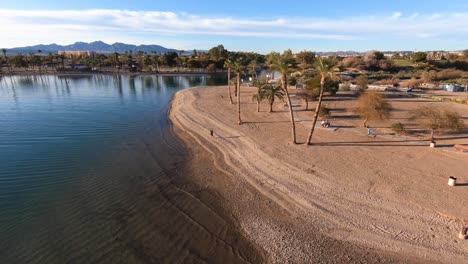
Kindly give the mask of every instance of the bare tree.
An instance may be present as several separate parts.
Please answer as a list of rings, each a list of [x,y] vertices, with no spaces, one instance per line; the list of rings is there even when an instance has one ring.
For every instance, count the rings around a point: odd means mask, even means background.
[[[426,106],[416,109],[412,118],[414,119],[417,118],[421,120],[422,125],[431,131],[430,140],[434,142],[434,135],[435,129],[439,131],[443,129],[460,130],[464,128],[464,123],[460,116],[457,112],[446,110],[435,107]]]
[[[380,120],[388,118],[390,115],[391,106],[385,98],[384,95],[380,94],[375,91],[370,91],[360,96],[358,103],[358,110],[359,114],[363,119],[363,126],[367,128],[367,122],[370,120]]]

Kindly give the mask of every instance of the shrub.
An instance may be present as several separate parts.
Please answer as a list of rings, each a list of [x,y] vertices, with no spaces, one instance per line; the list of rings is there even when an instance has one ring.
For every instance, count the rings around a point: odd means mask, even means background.
[[[325,118],[330,117],[331,113],[331,109],[326,106],[328,105],[322,105],[319,111],[319,117]]]
[[[368,87],[368,77],[365,75],[361,75],[356,78],[356,84],[359,91],[365,91]]]
[[[339,90],[344,91],[350,91],[351,89],[351,87],[349,83],[342,83],[341,85],[340,83]]]
[[[451,69],[446,69],[437,73],[437,80],[444,80],[461,78],[463,75],[463,71]]]
[[[405,129],[404,126],[401,122],[397,122],[399,123],[395,123],[391,125],[392,130],[397,133],[403,133]]]
[[[409,87],[418,88],[421,84],[421,80],[415,79],[417,78],[413,78],[407,82],[407,84]]]

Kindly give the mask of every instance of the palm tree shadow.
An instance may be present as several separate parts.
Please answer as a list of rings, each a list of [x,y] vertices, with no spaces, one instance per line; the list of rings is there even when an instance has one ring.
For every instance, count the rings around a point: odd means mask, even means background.
[[[241,123],[246,124],[260,124],[265,123],[263,124],[274,123],[287,123],[290,121],[258,121],[252,122],[246,121]]]
[[[423,142],[425,142],[428,140],[404,140],[390,141],[388,140],[380,141],[374,140],[376,141],[360,141],[338,142],[326,142],[316,143],[313,145],[324,146],[392,146],[396,147],[400,146],[423,147],[427,147],[427,145],[425,144],[421,144]],[[421,142],[421,143],[418,144],[418,142]]]
[[[361,146],[380,147],[399,147],[403,146],[410,147],[427,147],[427,145],[417,144],[377,144],[365,143],[361,143],[349,144],[351,143],[343,144],[322,144],[318,143],[314,145],[326,146],[324,147],[331,146],[337,147],[356,146]]]

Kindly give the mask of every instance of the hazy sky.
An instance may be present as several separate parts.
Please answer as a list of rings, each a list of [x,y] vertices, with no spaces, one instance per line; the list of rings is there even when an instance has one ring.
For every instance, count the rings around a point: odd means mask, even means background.
[[[8,1],[0,0],[0,46],[6,48],[39,44],[70,44],[76,41],[89,42],[99,40],[110,43],[121,42],[136,44],[158,44],[169,48],[184,49],[207,49],[222,43],[228,50],[238,50],[262,52],[279,51],[290,48],[294,51],[307,50],[319,51],[350,50],[364,51],[369,50],[455,50],[468,48],[468,0],[452,0],[372,1],[368,0],[340,1],[336,0],[320,1],[281,1],[239,0],[235,1],[153,0],[126,0],[32,1]]]

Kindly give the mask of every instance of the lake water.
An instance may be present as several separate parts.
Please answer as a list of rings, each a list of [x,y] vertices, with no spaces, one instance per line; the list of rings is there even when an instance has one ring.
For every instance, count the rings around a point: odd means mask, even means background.
[[[233,262],[248,260],[249,256],[236,249],[237,242],[228,243],[221,237],[211,230],[209,225],[197,221],[196,214],[204,211],[203,207],[172,185],[171,174],[183,159],[184,149],[173,141],[167,116],[171,100],[175,92],[188,87],[203,85],[218,85],[226,83],[224,78],[209,76],[118,76],[93,75],[89,76],[23,76],[1,77],[0,82],[0,263],[144,263],[167,262],[174,263],[208,261],[221,258]]]

